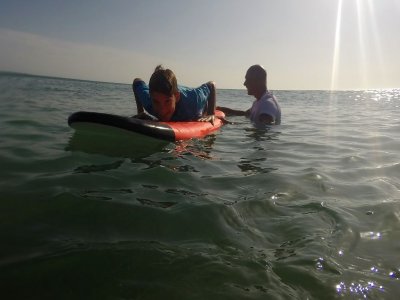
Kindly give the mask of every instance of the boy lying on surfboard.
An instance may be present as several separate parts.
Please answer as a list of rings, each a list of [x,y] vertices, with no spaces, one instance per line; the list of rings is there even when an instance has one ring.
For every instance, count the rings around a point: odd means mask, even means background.
[[[140,78],[134,79],[132,86],[136,102],[138,115],[134,117],[145,119],[149,118],[149,114],[155,117],[160,121],[209,121],[214,123],[216,102],[216,90],[215,83],[211,81],[196,88],[190,88],[182,86],[178,86],[175,74],[169,69],[165,69],[159,64],[156,68],[149,81],[149,86]]]

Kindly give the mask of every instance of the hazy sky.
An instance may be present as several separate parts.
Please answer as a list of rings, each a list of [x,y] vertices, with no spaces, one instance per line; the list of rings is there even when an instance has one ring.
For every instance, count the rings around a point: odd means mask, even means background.
[[[175,71],[179,83],[190,86],[196,86],[213,79],[220,88],[242,88],[245,71],[251,64],[261,64],[267,69],[269,89],[321,89],[388,88],[400,87],[400,0],[204,0],[200,1],[180,0],[159,1],[151,0],[135,1],[109,0],[0,0],[0,70],[85,79],[129,83],[135,76],[147,80],[155,66],[161,63]]]

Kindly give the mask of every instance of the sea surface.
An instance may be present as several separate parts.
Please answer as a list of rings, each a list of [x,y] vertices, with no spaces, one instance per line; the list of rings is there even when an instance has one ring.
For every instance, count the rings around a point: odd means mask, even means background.
[[[381,299],[398,299],[400,290],[400,90],[336,91],[273,91],[282,107],[282,125],[264,129],[256,129],[243,117],[229,117],[234,124],[226,125],[216,133],[206,138],[167,144],[157,149],[130,149],[128,145],[114,151],[86,151],[70,145],[75,132],[66,124],[69,114],[82,110],[104,112],[130,116],[136,113],[130,85],[95,82],[1,73],[0,84],[0,299]],[[244,90],[217,90],[217,104],[239,109],[248,109],[253,100]]]

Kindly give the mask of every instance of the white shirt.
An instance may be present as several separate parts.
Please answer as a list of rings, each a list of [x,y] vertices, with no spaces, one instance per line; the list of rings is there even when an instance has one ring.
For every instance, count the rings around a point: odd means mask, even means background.
[[[260,115],[265,114],[266,114],[272,117],[276,125],[280,124],[281,122],[281,112],[279,104],[277,102],[276,98],[272,94],[267,91],[262,95],[263,96],[259,99],[254,101],[252,106],[250,110],[250,119],[252,122],[258,124]]]

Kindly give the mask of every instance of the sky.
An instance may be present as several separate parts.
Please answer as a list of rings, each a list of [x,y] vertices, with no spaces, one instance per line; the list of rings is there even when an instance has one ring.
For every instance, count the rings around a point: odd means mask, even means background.
[[[211,80],[215,81],[219,88],[242,89],[246,69],[253,64],[260,64],[266,68],[268,75],[268,88],[272,90],[306,90],[400,88],[400,0],[204,0],[200,1],[182,0],[146,0],[140,1],[130,0],[0,0],[0,71],[10,71],[42,75],[111,82],[130,83],[137,76],[147,81],[157,64],[161,64],[173,70],[180,84],[194,87]]]

